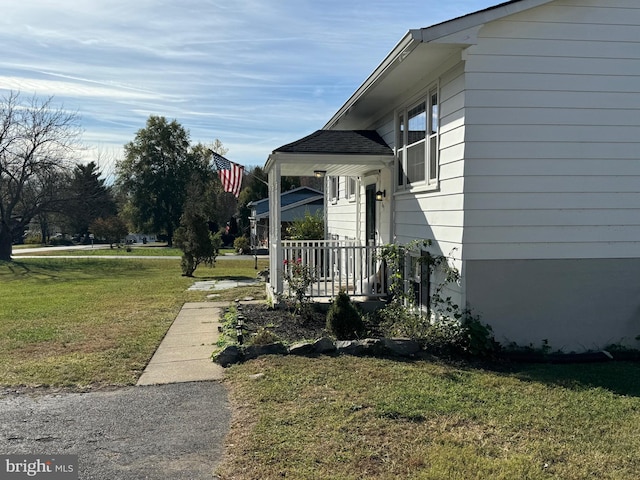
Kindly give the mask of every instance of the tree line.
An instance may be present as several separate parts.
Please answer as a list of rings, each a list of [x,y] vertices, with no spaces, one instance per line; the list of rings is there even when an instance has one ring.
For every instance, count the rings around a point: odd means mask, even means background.
[[[219,178],[211,164],[211,151],[225,156],[227,150],[217,138],[212,144],[192,144],[189,133],[177,120],[170,121],[161,116],[150,116],[131,142],[124,145],[124,156],[116,162],[115,181],[108,185],[97,163],[80,164],[77,157],[82,148],[80,120],[77,114],[55,106],[52,98],[41,100],[34,96],[26,100],[18,93],[12,92],[0,100],[0,260],[11,261],[12,244],[22,242],[26,231],[33,232],[35,225],[42,243],[48,243],[53,224],[80,242],[88,242],[92,235],[113,244],[130,232],[161,235],[172,246],[177,232],[184,243],[184,226],[190,222],[200,222],[197,228],[214,235],[221,230],[227,241],[235,236],[249,234],[250,202],[268,197],[267,177],[259,166],[249,170],[238,198],[224,191]],[[283,190],[300,185],[299,178],[283,178]]]

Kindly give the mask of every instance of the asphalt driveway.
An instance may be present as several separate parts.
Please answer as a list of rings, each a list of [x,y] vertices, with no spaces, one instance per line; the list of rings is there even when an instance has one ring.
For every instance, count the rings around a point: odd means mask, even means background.
[[[129,387],[116,390],[85,393],[28,394],[24,393],[0,392],[0,454],[79,455],[79,478],[84,480],[95,479],[129,480],[154,479],[194,480],[214,478],[212,472],[222,456],[224,439],[228,430],[231,416],[226,390],[220,382],[194,382],[152,386]]]

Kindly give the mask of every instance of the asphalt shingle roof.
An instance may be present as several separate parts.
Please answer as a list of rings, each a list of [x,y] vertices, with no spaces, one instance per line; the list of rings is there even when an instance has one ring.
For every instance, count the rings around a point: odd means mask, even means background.
[[[281,208],[283,208],[293,204],[307,200],[312,204],[311,200],[319,196],[319,195],[323,195],[322,192],[306,187],[298,187],[298,188],[281,193]],[[268,198],[252,202],[252,206],[256,209],[256,214],[259,215],[269,211],[269,207]],[[323,204],[322,198],[319,203]]]
[[[276,153],[294,153],[356,155],[392,155],[393,151],[384,141],[380,135],[374,130],[319,130],[301,139],[286,145],[280,147],[273,152]]]

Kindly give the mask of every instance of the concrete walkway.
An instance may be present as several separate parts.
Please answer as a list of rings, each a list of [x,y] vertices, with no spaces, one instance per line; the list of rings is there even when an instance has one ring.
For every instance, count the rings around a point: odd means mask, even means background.
[[[198,381],[219,380],[223,378],[223,368],[211,361],[211,355],[219,336],[218,328],[224,307],[228,307],[228,302],[200,302],[196,303],[185,303],[136,385],[152,385]]]

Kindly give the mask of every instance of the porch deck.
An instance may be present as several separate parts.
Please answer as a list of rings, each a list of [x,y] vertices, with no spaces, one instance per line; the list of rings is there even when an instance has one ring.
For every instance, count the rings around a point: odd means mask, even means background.
[[[308,267],[315,280],[308,289],[308,295],[314,299],[335,297],[342,289],[352,296],[363,297],[367,299],[381,298],[387,296],[386,284],[383,272],[383,263],[380,258],[381,246],[361,245],[354,241],[318,240],[308,241],[281,241],[283,260],[282,271],[276,274],[286,276],[292,273],[294,264]],[[285,281],[283,285],[284,292],[288,291],[289,287]]]

